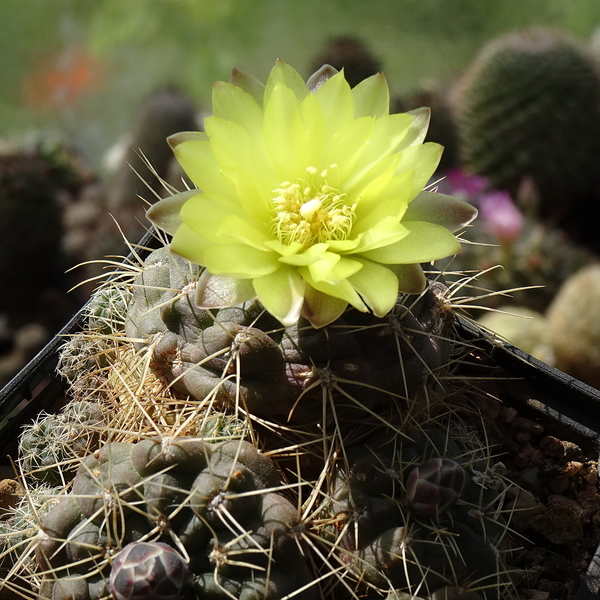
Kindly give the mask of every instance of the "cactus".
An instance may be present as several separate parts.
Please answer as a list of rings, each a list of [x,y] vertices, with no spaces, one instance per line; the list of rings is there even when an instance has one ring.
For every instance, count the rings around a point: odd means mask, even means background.
[[[325,509],[335,524],[336,547],[341,563],[347,564],[356,577],[379,589],[391,586],[400,592],[415,594],[419,590],[427,590],[427,598],[438,598],[441,590],[451,581],[467,587],[470,581],[475,588],[486,589],[485,598],[500,598],[502,591],[511,588],[510,579],[499,557],[509,525],[491,508],[501,506],[503,494],[476,484],[456,458],[461,454],[460,446],[443,430],[404,430],[401,445],[381,436],[369,444],[352,448],[338,466],[331,502]],[[421,465],[414,466],[414,461],[423,461]]]
[[[446,511],[457,503],[465,484],[466,473],[459,463],[445,458],[433,458],[414,468],[409,475],[406,484],[407,505],[419,516],[433,518]]]
[[[189,569],[184,559],[169,545],[158,542],[151,543],[145,542],[130,542],[114,559],[109,580],[109,589],[115,600],[177,600],[189,576]]]
[[[550,341],[557,367],[575,377],[595,387],[600,389],[600,314],[599,310],[600,300],[600,265],[593,264],[575,273],[565,283],[548,309],[547,318]]]
[[[433,281],[423,296],[404,296],[391,314],[383,319],[351,311],[326,328],[315,330],[303,318],[294,326],[285,329],[264,312],[257,300],[240,306],[211,312],[199,309],[193,303],[193,286],[185,286],[179,280],[179,295],[174,281],[193,268],[181,259],[169,257],[165,248],[153,252],[134,284],[135,290],[126,323],[127,336],[138,339],[145,336],[150,343],[151,363],[156,372],[167,379],[177,391],[202,400],[213,393],[218,401],[229,405],[239,403],[253,414],[281,417],[300,422],[322,417],[324,388],[335,400],[336,409],[351,415],[370,409],[379,403],[412,396],[420,389],[426,374],[438,369],[447,356],[448,346],[442,339],[453,322],[444,305],[445,285]],[[362,386],[370,386],[369,397],[356,402],[352,400]]]
[[[100,598],[112,587],[116,599],[154,597],[153,592],[134,580],[147,568],[156,573],[156,592],[172,598],[187,581],[186,570],[190,570],[189,585],[199,597],[228,598],[280,598],[297,591],[297,598],[310,599],[315,594],[294,533],[298,512],[278,490],[279,477],[272,462],[246,441],[228,441],[210,445],[197,438],[153,438],[134,443],[110,443],[82,461],[71,490],[41,521],[42,538],[36,549],[36,560],[44,577],[40,592],[44,597]],[[148,546],[157,549],[154,542],[167,545],[169,549],[147,553]],[[173,557],[175,543],[181,554]]]
[[[98,443],[100,435],[100,429],[104,424],[104,414],[98,404],[84,401],[77,401],[70,404],[57,414],[40,413],[34,423],[25,427],[19,441],[20,462],[22,471],[35,478],[53,485],[64,485],[71,480],[78,465],[78,459],[93,451]]]
[[[514,196],[525,179],[532,180],[540,195],[539,217],[555,224],[562,224],[571,214],[577,204],[585,205],[585,211],[596,213],[598,180],[597,163],[600,158],[600,79],[595,62],[574,41],[551,31],[541,29],[512,33],[494,40],[484,47],[459,86],[456,101],[461,149],[464,163],[476,173],[488,177],[492,186],[507,190]]]

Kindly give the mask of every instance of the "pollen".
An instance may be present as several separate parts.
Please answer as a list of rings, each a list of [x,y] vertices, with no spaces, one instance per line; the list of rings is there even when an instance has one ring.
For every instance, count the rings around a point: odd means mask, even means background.
[[[321,171],[320,178],[315,167],[307,167],[306,171],[309,176],[309,181],[300,179],[295,182],[284,181],[273,192],[273,218],[271,224],[273,232],[281,242],[287,245],[296,242],[302,243],[305,249],[314,244],[323,242],[344,240],[349,237],[355,218],[356,204],[348,205],[345,194],[327,184],[324,178],[328,173],[328,169]],[[329,169],[335,169],[336,165],[331,165]]]

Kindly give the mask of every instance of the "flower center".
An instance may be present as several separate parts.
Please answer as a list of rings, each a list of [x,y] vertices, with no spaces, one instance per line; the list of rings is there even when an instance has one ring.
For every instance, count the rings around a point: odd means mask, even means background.
[[[354,221],[356,204],[350,206],[345,203],[346,195],[326,183],[325,178],[328,171],[322,171],[320,175],[321,182],[316,182],[317,169],[308,166],[307,170],[313,181],[299,180],[295,182],[284,181],[273,192],[274,217],[272,221],[272,230],[281,242],[287,245],[297,241],[306,248],[315,243],[348,239]],[[337,165],[331,165],[332,169]]]

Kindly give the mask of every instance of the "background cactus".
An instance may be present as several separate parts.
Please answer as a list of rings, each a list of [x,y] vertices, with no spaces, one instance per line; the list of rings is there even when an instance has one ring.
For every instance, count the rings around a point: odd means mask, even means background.
[[[550,341],[557,367],[575,377],[595,387],[600,388],[600,266],[595,264],[580,270],[567,280],[548,309],[547,319]]]
[[[492,186],[507,190],[515,197],[524,180],[532,181],[539,194],[537,213],[541,218],[568,230],[570,234],[598,249],[595,235],[588,223],[595,220],[599,212],[598,194],[599,186],[597,165],[600,155],[600,80],[595,62],[581,47],[561,34],[541,29],[513,33],[492,41],[482,50],[460,84],[456,102],[462,158],[467,167],[489,179]]]

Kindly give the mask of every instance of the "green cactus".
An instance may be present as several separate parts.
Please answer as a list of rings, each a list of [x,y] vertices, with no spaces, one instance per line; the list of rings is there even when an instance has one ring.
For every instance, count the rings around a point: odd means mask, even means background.
[[[69,404],[58,414],[40,413],[35,422],[25,427],[20,437],[19,447],[21,470],[27,475],[55,486],[64,485],[72,479],[80,458],[93,451],[99,442],[101,429],[105,426],[105,417],[99,404],[85,401],[76,401]]]
[[[346,460],[339,462],[330,503],[322,506],[336,526],[330,530],[340,562],[347,565],[359,581],[364,581],[382,591],[392,585],[399,593],[416,594],[420,597],[439,598],[442,589],[451,581],[457,586],[474,587],[484,590],[482,598],[501,598],[503,592],[511,587],[510,579],[499,557],[509,525],[495,510],[502,505],[503,495],[476,483],[456,459],[467,455],[445,430],[434,430],[405,430],[400,440],[383,436],[364,446],[356,446],[348,451]]]
[[[42,534],[36,549],[36,558],[43,580],[40,593],[44,597],[97,599],[107,595],[112,568],[121,568],[120,559],[113,555],[133,542],[159,542],[177,550],[191,573],[185,584],[199,597],[275,599],[294,593],[300,599],[315,598],[315,589],[294,533],[298,511],[279,491],[279,476],[271,460],[262,455],[247,441],[229,441],[210,445],[197,438],[153,438],[134,443],[111,443],[84,459],[73,482],[72,490],[41,521]]]
[[[303,318],[295,325],[286,329],[264,312],[257,300],[232,308],[210,312],[196,308],[193,300],[194,286],[182,284],[181,273],[190,273],[193,267],[181,259],[169,256],[167,249],[159,249],[152,254],[134,284],[135,291],[126,322],[127,337],[138,339],[146,337],[151,344],[153,368],[178,391],[202,400],[211,394],[224,405],[239,403],[253,414],[281,417],[300,422],[322,417],[324,389],[335,402],[336,409],[349,416],[368,410],[380,403],[413,396],[422,385],[427,373],[433,372],[444,363],[449,345],[443,340],[453,320],[444,306],[445,285],[434,281],[422,296],[403,296],[390,316],[380,319],[351,310],[330,326],[316,331]],[[356,402],[352,400],[365,386],[369,386],[369,396]]]
[[[600,265],[592,264],[572,275],[564,284],[548,309],[546,321],[548,325],[550,342],[553,351],[555,363],[558,368],[583,381],[588,384],[600,389]]]
[[[595,61],[576,43],[556,32],[540,29],[513,33],[494,40],[484,47],[466,74],[457,94],[457,107],[461,151],[464,163],[476,173],[487,176],[493,187],[505,189],[515,197],[520,186],[526,180],[532,181],[539,192],[540,199],[539,216],[554,223],[561,223],[572,211],[576,204],[596,200],[587,209],[596,211],[598,179],[597,163],[600,157],[600,79]]]

